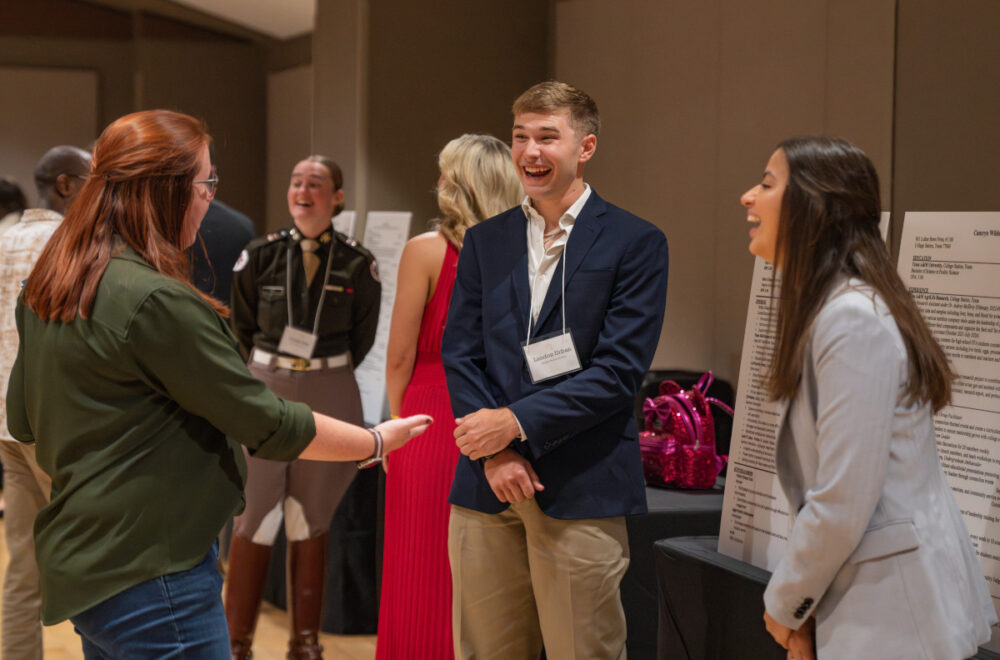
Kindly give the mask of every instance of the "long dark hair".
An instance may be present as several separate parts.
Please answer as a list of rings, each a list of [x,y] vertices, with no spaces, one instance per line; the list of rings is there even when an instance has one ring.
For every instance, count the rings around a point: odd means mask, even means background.
[[[25,286],[24,303],[44,320],[70,321],[77,317],[88,318],[99,283],[112,256],[116,236],[142,256],[155,270],[188,286],[221,314],[228,316],[228,308],[198,291],[191,284],[182,238],[185,211],[190,199],[202,149],[211,141],[202,122],[187,115],[165,110],[151,110],[130,114],[116,120],[103,131],[94,147],[91,173],[64,219],[44,249]]]
[[[844,139],[820,137],[794,137],[777,145],[787,159],[789,176],[782,202],[775,253],[781,272],[775,354],[766,385],[774,398],[794,399],[800,378],[810,327],[834,284],[843,276],[856,277],[871,286],[885,302],[898,327],[907,349],[909,366],[906,390],[909,404],[927,400],[935,412],[949,403],[954,375],[943,352],[921,316],[914,301],[896,271],[878,227],[881,210],[878,175],[866,153]]]

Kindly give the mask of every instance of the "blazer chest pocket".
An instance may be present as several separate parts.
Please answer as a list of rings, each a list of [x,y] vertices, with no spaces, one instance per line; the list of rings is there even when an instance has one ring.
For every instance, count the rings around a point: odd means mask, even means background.
[[[286,323],[287,313],[287,304],[285,286],[260,286],[258,297],[257,322],[259,328],[269,335],[279,336]]]
[[[914,550],[921,544],[913,521],[908,519],[883,523],[866,531],[857,547],[848,559],[847,563],[851,564],[864,562]]]

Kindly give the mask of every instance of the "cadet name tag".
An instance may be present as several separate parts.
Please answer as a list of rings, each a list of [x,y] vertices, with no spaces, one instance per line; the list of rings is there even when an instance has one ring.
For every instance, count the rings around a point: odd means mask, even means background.
[[[533,343],[522,343],[525,358],[533,384],[580,370],[581,366],[570,331],[565,331],[546,338],[538,339]]]
[[[278,348],[278,352],[306,359],[311,359],[318,339],[318,335],[290,326],[286,326],[282,334]]]

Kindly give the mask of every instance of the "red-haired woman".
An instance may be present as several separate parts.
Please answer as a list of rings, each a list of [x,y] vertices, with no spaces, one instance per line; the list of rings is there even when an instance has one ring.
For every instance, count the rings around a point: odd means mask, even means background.
[[[130,114],[107,126],[94,147],[92,173],[30,275],[16,313],[20,344],[7,397],[8,425],[17,440],[37,443],[38,464],[52,477],[52,498],[36,519],[36,549],[42,582],[44,623],[71,619],[82,638],[85,658],[229,657],[228,635],[221,599],[215,539],[224,522],[242,507],[245,465],[239,442],[257,456],[278,459],[359,460],[396,449],[427,426],[426,416],[382,424],[371,431],[311,412],[307,405],[280,400],[248,372],[225,320],[226,308],[190,285],[184,249],[192,244],[217,183],[209,164],[209,136],[200,122],[180,113],[157,110]]]

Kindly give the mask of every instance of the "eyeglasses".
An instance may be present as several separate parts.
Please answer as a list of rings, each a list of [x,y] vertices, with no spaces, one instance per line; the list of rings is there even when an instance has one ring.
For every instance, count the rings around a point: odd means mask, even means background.
[[[196,184],[200,184],[204,185],[209,198],[210,199],[214,198],[219,184],[219,178],[217,174],[211,177],[211,178],[203,180],[197,180],[192,183]]]

